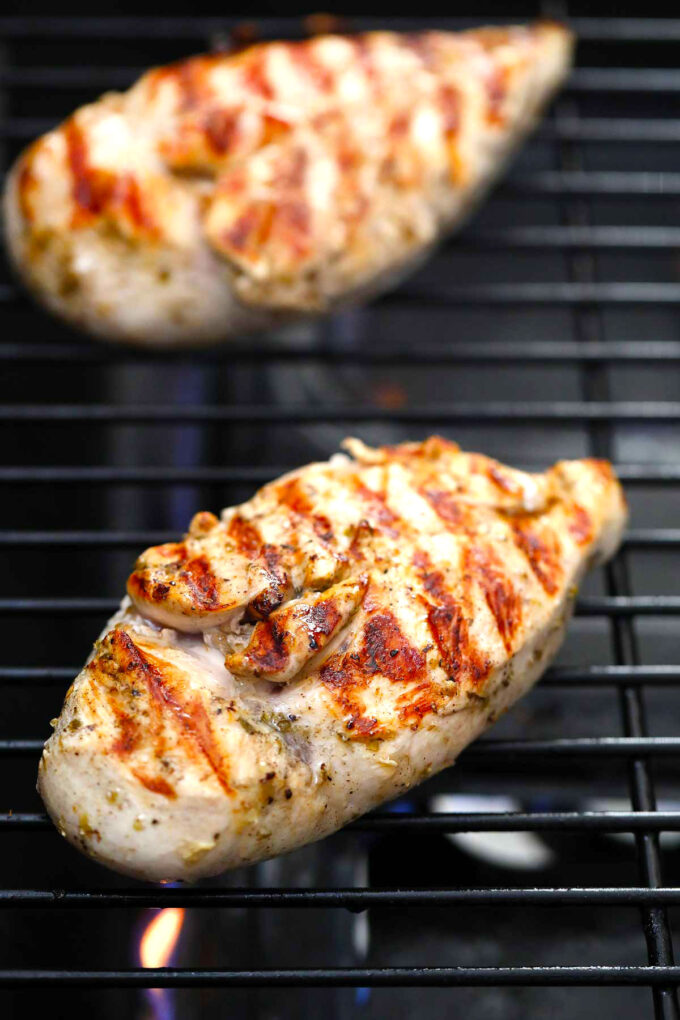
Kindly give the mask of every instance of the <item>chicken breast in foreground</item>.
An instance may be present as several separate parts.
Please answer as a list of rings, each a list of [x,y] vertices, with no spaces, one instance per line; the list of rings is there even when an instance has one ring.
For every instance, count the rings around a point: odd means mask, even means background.
[[[573,39],[564,27],[548,22],[530,26],[402,35],[382,31],[356,37],[324,36],[301,42],[260,44],[240,53],[202,56],[149,71],[125,94],[110,93],[79,111],[26,149],[9,176],[5,197],[6,236],[13,261],[29,287],[49,308],[72,323],[107,339],[151,345],[203,344],[311,314],[319,314],[386,289],[417,264],[440,237],[460,224],[529,130],[570,67]]]
[[[612,556],[620,541],[627,514],[620,487],[608,463],[598,460],[562,461],[544,474],[524,474],[436,437],[423,442],[370,450],[355,439],[346,444],[354,459],[343,455],[302,468],[263,488],[252,500],[221,515],[199,513],[183,542],[152,548],[140,557],[128,582],[128,595],[72,686],[40,764],[39,791],[60,832],[88,855],[117,870],[146,880],[193,879],[272,856],[320,838],[454,762],[458,754],[539,678],[559,646],[585,568]]]

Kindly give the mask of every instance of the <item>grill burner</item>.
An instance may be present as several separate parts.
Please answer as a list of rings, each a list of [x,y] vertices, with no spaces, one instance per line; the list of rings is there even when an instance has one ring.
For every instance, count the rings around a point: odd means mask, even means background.
[[[675,558],[680,551],[679,371],[677,223],[680,75],[676,70],[679,21],[576,18],[581,65],[548,121],[473,223],[398,293],[329,322],[194,355],[156,355],[91,344],[40,313],[18,292],[7,271],[0,281],[0,419],[5,435],[0,473],[0,538],[5,566],[0,584],[2,718],[0,728],[2,878],[0,893],[0,980],[7,1015],[22,1015],[32,1006],[61,1015],[143,1015],[141,988],[174,988],[175,1016],[329,1017],[494,1016],[678,1018],[671,926],[680,904],[680,891],[663,883],[679,867],[677,618],[680,599]],[[33,788],[38,749],[95,632],[116,604],[135,549],[177,537],[195,509],[215,509],[242,499],[287,467],[330,454],[348,430],[379,444],[435,431],[515,464],[540,466],[562,456],[602,455],[615,460],[630,497],[634,523],[618,560],[588,583],[558,667],[485,739],[465,753],[459,766],[319,846],[195,888],[135,887],[75,855],[48,824]],[[11,18],[0,19],[0,145],[7,164],[25,141],[104,88],[127,86],[148,64],[174,59],[225,39],[232,23],[223,18]],[[186,925],[175,967],[151,974],[137,966],[133,942],[149,907],[187,907]],[[492,857],[462,833],[532,834],[535,870],[515,868],[497,837]],[[262,36],[292,36],[301,29],[294,19],[263,19]],[[355,18],[353,30],[384,26],[386,19]],[[461,28],[472,19],[436,19],[441,27]],[[421,28],[423,22],[396,20],[396,28]]]

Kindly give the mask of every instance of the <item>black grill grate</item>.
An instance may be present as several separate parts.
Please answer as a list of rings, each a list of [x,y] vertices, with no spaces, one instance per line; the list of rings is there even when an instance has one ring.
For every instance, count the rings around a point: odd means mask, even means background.
[[[680,175],[672,170],[680,131],[680,72],[656,65],[680,35],[680,21],[575,19],[586,58],[547,122],[475,223],[412,282],[371,307],[324,324],[206,352],[159,355],[98,346],[74,336],[33,309],[7,276],[0,282],[0,315],[6,324],[0,348],[0,423],[8,438],[0,472],[0,544],[9,564],[0,584],[1,685],[11,710],[0,734],[0,766],[7,811],[0,816],[0,838],[17,839],[24,862],[0,892],[0,910],[57,912],[158,907],[401,911],[446,907],[464,910],[545,907],[548,938],[560,937],[563,909],[636,908],[641,913],[647,961],[594,965],[590,956],[560,964],[427,966],[177,967],[155,971],[88,964],[86,952],[76,968],[0,957],[0,984],[10,987],[145,987],[640,986],[652,989],[654,1017],[678,1018],[670,917],[680,891],[664,884],[659,833],[680,832],[680,805],[657,809],[655,777],[664,790],[677,786],[680,736],[659,734],[646,720],[646,702],[654,692],[670,699],[680,682],[677,640],[663,623],[680,617],[680,591],[670,569],[680,548],[680,529],[673,527],[680,489],[678,370],[677,306],[680,302],[677,213]],[[66,887],[46,887],[44,856],[62,850],[30,787],[48,713],[56,710],[97,623],[113,611],[132,549],[172,538],[196,508],[231,503],[294,463],[330,454],[349,423],[378,440],[438,430],[514,462],[541,465],[563,454],[610,456],[627,486],[637,516],[618,559],[580,598],[575,622],[594,625],[602,662],[586,654],[552,668],[541,686],[571,705],[587,691],[609,693],[612,703],[596,735],[536,735],[530,725],[478,743],[467,751],[456,774],[487,795],[536,772],[578,790],[572,809],[432,812],[425,794],[402,813],[382,812],[352,824],[347,835],[325,843],[331,856],[339,840],[387,837],[393,841],[473,832],[573,834],[634,833],[640,883],[526,886],[411,886],[350,888],[340,881],[268,889],[249,871],[245,887],[132,888],[108,878],[64,851]],[[29,139],[97,91],[126,85],[147,65],[226,38],[234,23],[222,18],[13,18],[0,19],[0,149],[7,160]],[[627,809],[591,810],[584,805],[599,769],[627,776]],[[265,18],[263,36],[291,36],[301,30],[294,20]],[[445,400],[436,381],[440,372],[463,380]],[[57,40],[65,52],[63,66],[53,66],[43,43]],[[352,18],[352,29],[377,27],[377,20]],[[100,64],[90,69],[94,41],[102,41]],[[463,27],[470,19],[437,19],[441,27]],[[395,27],[418,28],[423,22],[395,19]]]

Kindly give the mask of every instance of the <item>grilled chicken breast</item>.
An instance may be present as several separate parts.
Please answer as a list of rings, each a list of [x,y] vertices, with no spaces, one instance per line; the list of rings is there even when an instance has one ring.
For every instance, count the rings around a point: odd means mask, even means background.
[[[617,550],[626,517],[624,497],[608,463],[596,460],[560,462],[544,474],[524,474],[436,437],[423,442],[372,450],[350,439],[350,454],[302,468],[263,488],[252,500],[221,515],[197,514],[184,541],[154,548],[141,555],[128,582],[128,595],[71,688],[39,767],[39,791],[60,832],[90,856],[123,873],[146,879],[193,879],[275,855],[316,840],[455,761],[460,752],[538,679],[559,647],[582,574]]]
[[[532,26],[401,35],[383,32],[356,37],[324,36],[301,42],[260,44],[240,53],[202,56],[148,72],[126,94],[111,93],[83,108],[27,149],[9,176],[5,199],[6,236],[16,266],[34,293],[53,311],[91,332],[110,339],[154,345],[201,344],[286,321],[293,316],[323,313],[384,289],[418,263],[440,236],[459,224],[525,134],[568,71],[573,39],[562,25],[541,23]]]

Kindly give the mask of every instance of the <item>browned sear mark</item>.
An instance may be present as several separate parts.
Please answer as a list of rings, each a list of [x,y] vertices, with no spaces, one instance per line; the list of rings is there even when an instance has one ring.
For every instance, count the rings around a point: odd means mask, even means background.
[[[556,535],[545,530],[540,535],[530,515],[520,517],[512,517],[510,524],[515,543],[522,551],[526,557],[534,574],[548,595],[556,594],[562,577],[561,554],[559,543]]]

